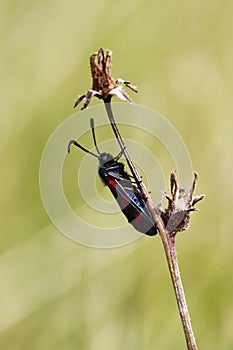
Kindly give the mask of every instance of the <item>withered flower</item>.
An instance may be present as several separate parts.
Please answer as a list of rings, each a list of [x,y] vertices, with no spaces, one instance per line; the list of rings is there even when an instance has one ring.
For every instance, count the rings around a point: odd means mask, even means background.
[[[188,191],[185,191],[184,188],[180,187],[178,183],[177,176],[175,170],[171,174],[170,182],[171,186],[171,198],[168,194],[164,193],[164,195],[168,201],[168,207],[165,211],[161,216],[164,222],[167,232],[174,235],[178,232],[185,230],[189,228],[191,212],[199,210],[194,207],[196,203],[203,199],[204,195],[193,196],[196,187],[197,181],[197,176],[198,178],[196,171],[194,174],[194,179],[192,185]]]
[[[112,58],[112,53],[110,50],[106,50],[106,54],[104,53],[104,49],[100,48],[98,52],[96,52],[90,56],[90,64],[92,79],[92,88],[87,90],[86,94],[82,95],[75,100],[74,107],[75,107],[84,99],[84,103],[82,109],[88,108],[87,107],[94,96],[105,101],[109,103],[113,95],[117,96],[120,100],[131,103],[133,102],[124,90],[123,87],[125,86],[129,88],[135,92],[137,92],[137,87],[132,84],[131,82],[120,79],[115,80],[111,75],[110,71],[110,67]]]

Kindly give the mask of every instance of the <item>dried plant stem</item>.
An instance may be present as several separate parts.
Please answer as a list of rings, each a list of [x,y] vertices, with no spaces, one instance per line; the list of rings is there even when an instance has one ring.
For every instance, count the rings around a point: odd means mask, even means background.
[[[176,297],[178,307],[185,336],[188,349],[197,350],[197,347],[192,327],[189,313],[187,305],[184,291],[180,274],[178,262],[176,249],[175,242],[175,237],[166,234],[167,241],[165,242],[163,238],[160,229],[159,231],[160,235],[163,243],[169,268]]]
[[[192,328],[184,291],[181,278],[179,269],[177,256],[175,242],[175,236],[168,234],[164,225],[164,223],[157,208],[154,204],[148,191],[135,167],[127,150],[124,142],[121,136],[118,128],[115,121],[111,106],[111,95],[106,99],[104,100],[107,113],[114,133],[123,152],[129,167],[136,182],[140,190],[143,195],[147,200],[147,204],[156,223],[163,245],[174,289],[178,307],[184,332],[186,340],[188,350],[197,350],[197,346]]]
[[[121,149],[127,161],[129,167],[136,183],[142,193],[144,194],[145,192],[143,188],[144,187],[142,181],[141,177],[137,171],[133,163],[127,150],[124,142],[121,136],[118,128],[116,124],[111,105],[111,96],[109,96],[108,99],[104,100],[105,104],[105,108],[114,133]]]
[[[84,103],[82,109],[86,109],[94,96],[104,101],[106,110],[114,133],[127,162],[138,188],[154,219],[162,241],[175,293],[181,319],[187,344],[188,350],[196,350],[197,348],[191,323],[181,279],[178,263],[175,242],[175,237],[176,233],[187,229],[189,226],[191,212],[197,210],[194,205],[202,199],[205,195],[193,196],[197,181],[197,174],[194,172],[194,180],[191,188],[187,191],[180,187],[175,172],[171,172],[171,197],[165,193],[165,196],[168,201],[168,208],[163,212],[158,209],[154,204],[148,191],[134,165],[123,141],[115,121],[111,106],[111,99],[114,95],[124,101],[132,103],[131,99],[124,90],[123,85],[137,93],[137,87],[130,82],[119,79],[115,80],[111,75],[110,70],[112,55],[111,51],[100,48],[97,52],[93,53],[90,57],[90,62],[92,78],[92,88],[87,90],[86,94],[79,96],[75,101],[75,107],[84,99]]]

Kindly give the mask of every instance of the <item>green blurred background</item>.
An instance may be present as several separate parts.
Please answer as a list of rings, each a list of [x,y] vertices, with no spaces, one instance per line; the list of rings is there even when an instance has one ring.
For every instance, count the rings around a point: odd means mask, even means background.
[[[47,139],[56,127],[73,112],[73,100],[90,86],[89,55],[101,46],[114,51],[112,75],[132,80],[139,88],[140,93],[133,96],[135,102],[156,110],[170,120],[181,134],[189,150],[194,168],[199,174],[198,193],[206,193],[207,197],[199,206],[200,212],[193,215],[191,229],[177,237],[179,261],[195,334],[200,349],[233,349],[232,258],[232,153],[233,71],[232,67],[233,45],[232,14],[233,5],[232,1],[141,1],[53,1],[2,0],[0,6],[1,57],[0,62],[1,86],[0,96],[1,102],[1,246],[0,265],[1,277],[0,300],[0,350],[120,349],[186,349],[185,342],[160,239],[146,237],[126,247],[110,250],[98,250],[79,246],[59,233],[49,220],[41,202],[38,181],[40,159]]]

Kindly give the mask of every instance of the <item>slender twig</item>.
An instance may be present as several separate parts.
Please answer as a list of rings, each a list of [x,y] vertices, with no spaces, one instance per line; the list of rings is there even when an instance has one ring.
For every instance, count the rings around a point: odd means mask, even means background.
[[[175,243],[175,237],[171,236],[168,236],[168,241],[169,249],[167,250],[165,247],[166,256],[168,251],[169,253],[170,257],[167,257],[170,273],[172,280],[178,306],[179,311],[184,332],[187,344],[188,349],[196,350],[197,348],[194,333],[192,327],[189,313],[184,291],[180,274]]]
[[[90,56],[90,61],[92,77],[92,88],[87,90],[86,94],[79,97],[75,100],[75,107],[84,99],[83,109],[87,107],[93,97],[95,96],[104,101],[106,111],[114,133],[127,162],[138,188],[150,211],[153,218],[162,241],[170,273],[180,315],[185,336],[188,350],[197,350],[197,346],[192,328],[184,291],[180,274],[175,243],[175,237],[177,232],[185,230],[189,227],[190,217],[191,212],[195,210],[194,205],[204,197],[203,195],[193,197],[194,192],[197,180],[197,174],[194,172],[194,180],[192,185],[188,191],[180,187],[175,172],[171,172],[171,198],[165,192],[164,196],[168,199],[168,208],[163,212],[155,206],[148,191],[141,178],[128,152],[115,121],[111,106],[111,101],[113,94],[122,100],[131,103],[133,102],[123,89],[124,85],[137,93],[137,88],[131,82],[120,79],[115,80],[110,73],[110,67],[112,55],[111,51],[107,50],[105,55],[103,48]]]
[[[138,187],[140,191],[140,192],[144,192],[143,189],[142,184],[141,186],[142,181],[141,177],[137,171],[130,157],[127,149],[118,129],[112,110],[111,103],[111,95],[110,98],[105,100],[104,99],[105,107],[106,111],[110,122],[114,133],[121,149],[125,157],[131,172]]]
[[[109,101],[104,101],[106,110],[114,133],[121,148],[124,153],[126,160],[134,178],[142,192],[144,198],[147,198],[147,204],[150,211],[153,216],[161,238],[164,248],[169,269],[176,297],[178,307],[182,323],[187,344],[187,348],[190,350],[196,350],[197,348],[189,314],[184,291],[180,274],[176,250],[175,241],[175,236],[167,233],[165,226],[159,211],[155,206],[148,191],[136,169],[130,156],[116,124],[114,116],[112,112],[111,103],[110,99]]]

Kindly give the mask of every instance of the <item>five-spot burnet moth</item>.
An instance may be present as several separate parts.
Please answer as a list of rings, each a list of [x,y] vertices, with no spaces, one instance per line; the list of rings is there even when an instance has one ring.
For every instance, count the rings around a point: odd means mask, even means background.
[[[124,169],[124,164],[118,161],[124,151],[122,151],[115,157],[108,153],[100,153],[96,140],[94,126],[94,120],[91,118],[90,122],[91,126],[93,139],[97,154],[93,153],[82,146],[74,140],[71,140],[68,145],[68,152],[70,153],[71,146],[74,145],[98,159],[99,161],[98,173],[104,185],[107,185],[117,202],[121,210],[131,225],[138,231],[147,235],[154,236],[157,232],[156,225],[148,208],[146,202],[138,188],[132,183],[131,177]]]

